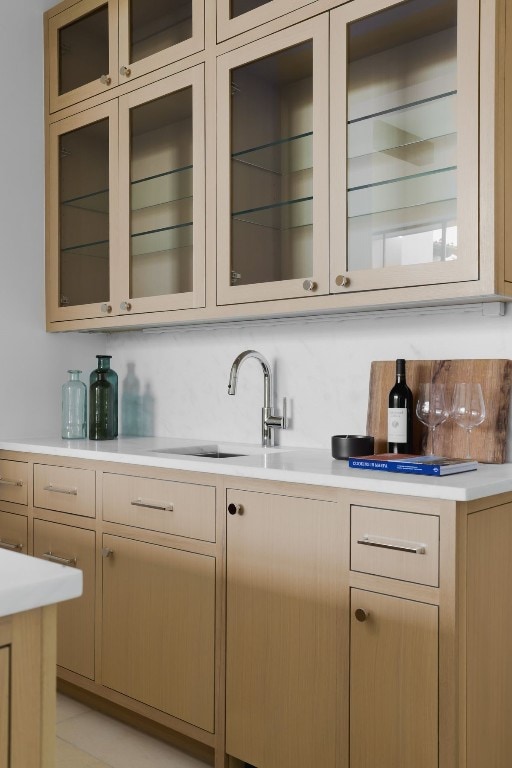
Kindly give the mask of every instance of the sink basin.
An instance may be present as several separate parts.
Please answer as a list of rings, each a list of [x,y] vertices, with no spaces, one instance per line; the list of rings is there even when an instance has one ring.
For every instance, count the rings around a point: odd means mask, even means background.
[[[193,456],[203,458],[212,458],[217,459],[232,458],[246,456],[246,454],[219,450],[219,446],[211,445],[207,446],[175,448],[167,448],[153,449],[152,452],[178,455],[185,456]]]

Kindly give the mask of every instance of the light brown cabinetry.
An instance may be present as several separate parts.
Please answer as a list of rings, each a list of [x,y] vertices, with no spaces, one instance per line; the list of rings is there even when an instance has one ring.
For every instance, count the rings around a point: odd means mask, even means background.
[[[310,3],[314,4],[316,0],[217,0],[217,39],[221,41],[246,31],[257,27],[277,17],[282,16]]]
[[[337,503],[315,498],[297,498],[272,493],[229,490],[227,494],[226,535],[227,564],[226,629],[226,751],[230,755],[260,768],[336,766],[337,674],[340,646],[340,624],[343,620],[343,552],[344,518]]]
[[[95,676],[94,662],[95,658],[95,531],[35,518],[34,523],[34,556],[55,562],[79,568],[83,571],[83,591],[81,596],[75,600],[64,602],[58,606],[57,666],[93,680]]]
[[[102,684],[168,714],[210,732],[214,731],[215,559],[209,556],[117,536],[103,535],[102,652]]]
[[[64,2],[47,14],[49,96],[51,113],[102,93],[172,62],[186,57],[204,48],[204,0],[155,0],[149,4],[144,0],[83,0],[74,3]]]
[[[28,535],[28,519],[26,515],[15,514],[0,510],[0,548],[27,553]]]
[[[51,322],[197,307],[204,304],[204,253],[205,231],[204,182],[204,84],[203,65],[192,68],[51,124],[49,132],[48,253],[47,301],[48,317]]]
[[[9,768],[10,732],[10,692],[9,688],[10,668],[10,646],[4,646],[0,648],[0,768]]]

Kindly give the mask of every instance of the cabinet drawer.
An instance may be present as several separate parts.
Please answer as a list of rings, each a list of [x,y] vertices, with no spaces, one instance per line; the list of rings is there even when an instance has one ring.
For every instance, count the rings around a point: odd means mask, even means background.
[[[351,570],[433,586],[439,586],[439,517],[386,509],[351,506]]]
[[[4,549],[27,553],[28,529],[28,520],[26,516],[0,511],[0,549]]]
[[[24,462],[5,460],[0,460],[0,500],[27,505],[28,496],[27,491],[28,469],[28,464]]]
[[[170,534],[207,541],[215,541],[215,487],[132,476],[112,474],[103,474],[103,519],[107,521]]]
[[[34,506],[36,507],[95,518],[95,470],[76,469],[67,467],[35,464],[34,469]]]

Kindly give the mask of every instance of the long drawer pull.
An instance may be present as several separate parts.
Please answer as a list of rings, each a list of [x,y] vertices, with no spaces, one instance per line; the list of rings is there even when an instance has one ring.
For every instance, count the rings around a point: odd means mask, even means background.
[[[10,480],[12,479],[2,478],[0,475],[0,484],[7,485],[17,486],[21,487],[24,484],[22,480]]]
[[[139,498],[131,501],[131,505],[146,508],[159,510],[166,511],[173,511],[175,505],[167,503],[157,503],[141,499],[143,498]]]
[[[23,545],[20,543],[11,542],[4,540],[0,539],[0,548],[3,549],[15,551],[20,551],[23,549]]]
[[[77,558],[71,558],[61,557],[49,551],[42,554],[42,558],[54,563],[74,567],[77,563]]]
[[[366,546],[370,546],[408,553],[424,555],[426,554],[426,544],[421,544],[407,543],[405,542],[401,544],[397,543],[392,543],[389,541],[375,537],[371,537],[368,535],[364,535],[362,539],[358,539],[357,543]]]
[[[64,487],[54,486],[51,482],[48,486],[44,486],[43,490],[52,492],[65,494],[70,495],[78,495],[78,489],[75,487]]]

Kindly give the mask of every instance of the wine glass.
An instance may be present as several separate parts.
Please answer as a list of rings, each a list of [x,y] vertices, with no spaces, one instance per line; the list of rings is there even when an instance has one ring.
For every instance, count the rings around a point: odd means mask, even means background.
[[[456,424],[466,430],[466,458],[470,460],[470,437],[472,429],[480,424],[484,421],[486,414],[485,404],[482,392],[481,385],[477,383],[456,383],[454,388],[451,415]]]
[[[426,453],[429,453],[428,448],[430,443],[430,453],[434,455],[434,437],[436,427],[446,421],[450,413],[446,399],[445,384],[432,383],[420,383],[416,408],[416,414],[418,418],[428,429],[427,448]]]

